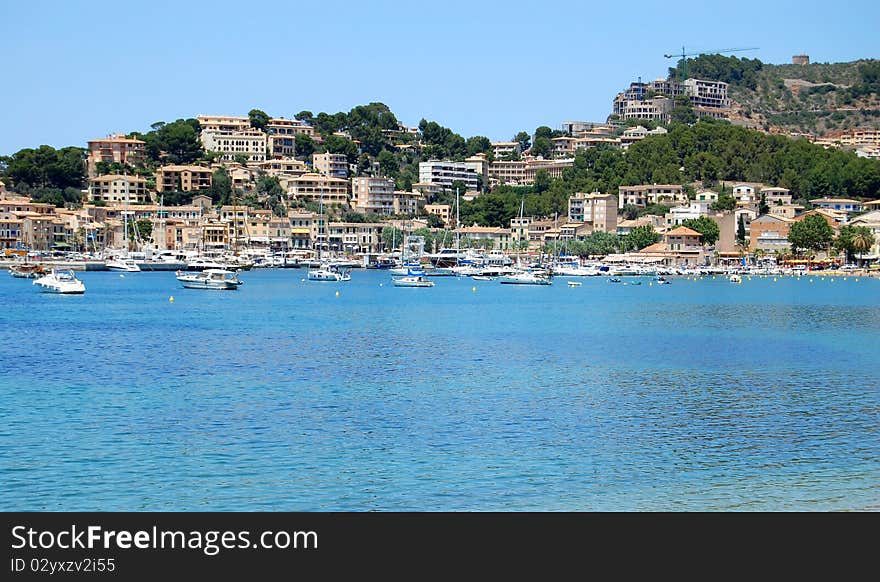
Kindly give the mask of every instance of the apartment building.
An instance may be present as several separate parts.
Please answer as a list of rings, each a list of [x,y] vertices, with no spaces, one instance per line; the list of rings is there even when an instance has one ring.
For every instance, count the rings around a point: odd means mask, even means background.
[[[200,136],[205,151],[217,152],[221,154],[220,161],[233,162],[237,156],[244,156],[248,162],[258,162],[266,160],[267,140],[266,134],[256,129],[247,129],[232,131],[215,131],[203,129]]]
[[[864,211],[865,209],[862,202],[853,199],[837,198],[819,198],[811,201],[813,205],[823,209],[836,211],[850,214]]]
[[[88,155],[87,159],[88,177],[95,177],[97,173],[97,162],[117,163],[133,165],[144,160],[145,156],[145,142],[141,140],[128,138],[123,134],[112,134],[105,138],[88,141]]]
[[[665,223],[667,227],[681,226],[684,221],[695,219],[709,215],[709,203],[705,201],[692,201],[688,204],[671,208],[664,216]]]
[[[346,154],[318,153],[314,153],[312,157],[313,170],[318,173],[335,178],[347,179],[349,174],[349,166]]]
[[[212,170],[206,167],[191,165],[167,165],[159,168],[156,172],[156,192],[175,191],[189,192],[209,189],[212,184]]]
[[[521,143],[515,141],[513,142],[490,142],[495,159],[499,159],[510,156],[517,157],[522,153]]]
[[[615,100],[613,104],[613,111],[621,120],[636,119],[649,119],[657,121],[664,124],[669,122],[673,105],[673,100],[666,97],[656,97],[648,99],[629,99],[623,98],[621,93]]]
[[[452,187],[453,182],[459,181],[465,184],[465,190],[477,190],[479,183],[477,174],[473,167],[465,162],[458,162],[434,160],[419,163],[419,182],[437,185],[447,189]]]
[[[114,175],[103,175],[89,179],[89,197],[91,201],[102,201],[106,203],[112,203],[121,202],[129,204],[142,204],[152,199],[147,188],[145,178],[138,176]]]
[[[318,238],[319,225],[323,233],[324,232],[323,219],[319,222],[319,215],[315,213],[301,210],[292,210],[288,212],[288,218],[290,237],[290,246],[294,249],[310,249],[315,248],[315,243]]]
[[[316,133],[314,127],[303,121],[295,119],[286,119],[282,117],[270,119],[266,127],[267,134],[272,135],[283,135],[288,136],[305,135],[316,139]]]
[[[568,213],[568,220],[572,222],[590,224],[591,231],[616,232],[618,215],[616,197],[610,194],[604,194],[597,192],[591,193],[576,193],[569,198]]]
[[[287,194],[293,199],[320,202],[326,205],[349,205],[349,192],[350,182],[347,180],[314,173],[307,173],[289,181],[290,187]]]
[[[424,208],[427,213],[435,215],[439,217],[447,227],[451,225],[451,205],[445,204],[426,204]]]
[[[394,190],[394,214],[416,214],[420,204],[424,202],[424,196],[421,192],[415,191],[408,191]]]
[[[623,209],[625,205],[630,205],[644,207],[654,204],[686,204],[689,200],[681,185],[655,185],[620,186],[618,194],[618,208]]]
[[[379,253],[384,249],[381,237],[381,232],[385,225],[381,223],[330,222],[328,226],[328,243],[331,250],[343,251],[349,253]]]
[[[497,250],[506,251],[512,249],[511,240],[511,230],[498,227],[486,227],[474,225],[469,227],[463,227],[459,229],[459,234],[461,238],[470,242],[471,246],[476,246],[486,248],[489,250]]]
[[[198,115],[197,118],[202,133],[206,131],[224,133],[246,131],[252,129],[249,117],[243,116],[226,116]]]
[[[787,238],[793,219],[774,214],[768,214],[754,218],[751,222],[749,236],[749,251],[760,250],[771,253],[778,250],[783,251],[789,249],[791,245]]]
[[[395,185],[393,180],[379,177],[356,177],[351,179],[352,192],[351,201],[352,208],[360,212],[388,215],[395,213]]]
[[[685,94],[690,97],[691,105],[696,108],[726,109],[730,109],[730,100],[728,96],[728,84],[720,81],[710,81],[690,78],[685,80],[684,85]]]

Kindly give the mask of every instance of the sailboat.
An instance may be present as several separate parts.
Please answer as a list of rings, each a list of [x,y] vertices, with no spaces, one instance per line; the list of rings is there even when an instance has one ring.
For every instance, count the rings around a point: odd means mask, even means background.
[[[343,282],[351,280],[350,271],[339,267],[321,259],[321,241],[318,239],[317,260],[317,266],[310,266],[307,275],[307,280],[311,281],[334,282]],[[323,196],[322,194],[320,205],[318,231],[320,236],[320,230],[323,226]]]
[[[548,277],[539,275],[527,270],[522,266],[519,248],[520,241],[518,241],[517,254],[517,267],[520,271],[500,278],[499,281],[502,284],[531,285],[551,285],[552,283]],[[520,214],[520,225],[522,223],[524,212],[524,194],[523,196]]]

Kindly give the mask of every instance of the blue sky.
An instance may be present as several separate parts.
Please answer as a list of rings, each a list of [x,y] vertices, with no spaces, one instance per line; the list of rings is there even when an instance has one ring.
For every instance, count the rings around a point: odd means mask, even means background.
[[[43,144],[85,146],[87,140],[114,132],[147,131],[152,122],[206,114],[245,114],[255,106],[274,116],[290,117],[302,110],[335,112],[373,101],[385,102],[404,124],[415,125],[423,118],[436,121],[466,136],[481,135],[504,141],[520,130],[531,132],[539,125],[557,127],[565,120],[605,120],[614,94],[641,75],[645,80],[663,76],[673,60],[662,57],[668,52],[759,46],[759,50],[737,54],[774,63],[790,62],[791,54],[808,53],[814,62],[838,62],[880,56],[880,2],[777,2],[742,0],[719,12],[714,4],[636,2],[518,1],[369,2],[221,1],[1,0],[0,5],[0,54],[4,55],[0,97],[0,155]]]

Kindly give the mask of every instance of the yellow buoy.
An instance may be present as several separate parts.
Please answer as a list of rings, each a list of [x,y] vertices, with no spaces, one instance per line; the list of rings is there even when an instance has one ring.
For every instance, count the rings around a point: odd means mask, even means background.
[[[305,281],[304,277],[302,280],[301,278],[301,282],[305,282]]]
[[[477,290],[478,289],[474,286],[473,288],[472,286],[472,292],[476,292]]]
[[[174,302],[174,297],[172,296],[169,297],[169,302],[172,303]]]
[[[773,279],[774,282],[777,282],[777,278],[775,276]]]
[[[337,297],[340,295],[339,291],[336,291],[335,294],[336,298]]]
[[[653,284],[653,282],[649,282],[649,286],[652,286]]]

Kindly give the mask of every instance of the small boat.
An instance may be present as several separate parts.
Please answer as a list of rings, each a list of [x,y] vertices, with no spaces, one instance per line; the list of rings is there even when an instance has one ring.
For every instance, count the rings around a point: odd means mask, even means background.
[[[631,285],[641,285],[642,283],[641,281],[635,280],[637,281],[632,281],[628,283]]]
[[[548,277],[539,276],[529,272],[523,272],[502,277],[499,283],[506,284],[531,285],[551,285],[552,283]]]
[[[118,258],[107,261],[105,264],[108,270],[114,271],[133,272],[140,272],[141,270],[137,263],[131,259],[125,259]]]
[[[734,283],[742,283],[742,279],[740,275],[736,274],[732,274],[729,278],[729,282]]]
[[[495,280],[495,277],[491,276],[479,275],[473,275],[471,278],[476,281],[491,281]]]
[[[351,280],[351,274],[346,270],[341,270],[334,265],[326,264],[322,264],[321,266],[315,269],[310,269],[307,273],[308,280],[313,281],[319,281],[342,282]]]
[[[578,287],[582,285],[582,283],[578,281],[568,281],[568,283],[567,283],[569,287]]]
[[[397,287],[433,287],[435,283],[426,279],[422,276],[410,276],[406,277],[393,278],[393,284]]]
[[[670,284],[671,282],[663,276],[659,276],[656,281],[658,285],[666,284]]]
[[[83,282],[76,278],[72,270],[57,270],[53,269],[50,273],[38,278],[33,281],[33,285],[39,286],[43,292],[63,294],[84,294],[85,288]]]
[[[237,272],[220,269],[206,269],[203,271],[192,273],[188,273],[181,271],[176,271],[176,277],[181,283],[184,288],[197,289],[228,290],[234,290],[244,283],[238,279]]]
[[[609,282],[614,283],[621,283],[622,281],[621,279],[616,277],[611,277],[613,278],[609,279]]]
[[[38,278],[48,273],[47,272],[44,266],[38,263],[26,263],[18,265],[14,265],[9,268],[10,275],[15,278]]]

